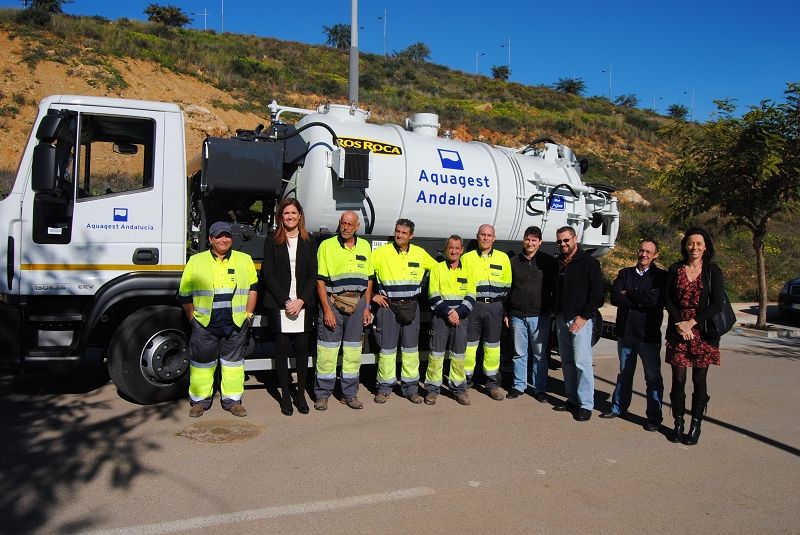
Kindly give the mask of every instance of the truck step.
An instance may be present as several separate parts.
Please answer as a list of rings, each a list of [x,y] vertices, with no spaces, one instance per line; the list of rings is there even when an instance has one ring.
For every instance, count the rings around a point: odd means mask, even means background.
[[[79,356],[73,354],[73,349],[69,346],[54,346],[50,347],[30,349],[26,354],[24,360],[27,362],[75,362],[80,360]]]
[[[43,323],[75,323],[84,321],[84,315],[79,312],[70,312],[66,313],[55,313],[33,314],[28,316],[29,321]]]

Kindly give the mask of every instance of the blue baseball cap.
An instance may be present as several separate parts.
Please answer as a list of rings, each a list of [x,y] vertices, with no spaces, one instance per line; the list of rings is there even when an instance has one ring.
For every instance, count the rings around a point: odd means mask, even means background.
[[[227,222],[217,221],[211,225],[208,232],[209,236],[214,237],[218,237],[219,235],[227,233],[228,235],[232,236],[232,229],[231,224]]]

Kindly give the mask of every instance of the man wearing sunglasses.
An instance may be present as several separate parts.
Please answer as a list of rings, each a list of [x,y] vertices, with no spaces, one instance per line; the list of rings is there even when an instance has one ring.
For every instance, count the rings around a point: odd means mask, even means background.
[[[591,417],[591,412],[594,406],[594,385],[592,347],[592,319],[596,312],[602,305],[604,292],[601,268],[598,261],[579,247],[574,229],[568,226],[557,229],[556,240],[560,253],[558,260],[558,275],[556,289],[556,326],[567,400],[565,405],[557,405],[553,409],[563,411],[571,411],[576,421],[588,421]]]

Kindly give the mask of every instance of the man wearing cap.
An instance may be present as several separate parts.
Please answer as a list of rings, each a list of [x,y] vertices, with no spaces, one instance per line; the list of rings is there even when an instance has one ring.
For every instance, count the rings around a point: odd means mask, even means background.
[[[221,365],[221,402],[224,409],[239,417],[245,417],[247,413],[241,402],[244,390],[244,360],[243,355],[257,300],[257,275],[252,259],[248,254],[231,250],[232,240],[232,229],[229,223],[220,221],[211,225],[208,234],[210,250],[193,255],[186,264],[180,283],[179,300],[192,326],[189,350],[190,362],[190,382],[189,393],[191,405],[190,417],[199,417],[212,406],[213,386],[217,360]]]

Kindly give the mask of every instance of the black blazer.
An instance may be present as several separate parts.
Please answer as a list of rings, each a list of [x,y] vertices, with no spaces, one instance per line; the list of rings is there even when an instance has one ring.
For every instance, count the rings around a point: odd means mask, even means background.
[[[714,262],[704,265],[700,276],[703,277],[703,287],[697,312],[695,317],[700,333],[701,339],[715,346],[719,346],[719,338],[713,338],[708,336],[704,327],[704,322],[723,310],[724,283],[723,275],[719,267]],[[684,263],[676,262],[668,270],[665,300],[665,307],[669,317],[669,321],[666,336],[669,340],[679,336],[674,324],[681,321],[679,300],[677,294],[677,286],[678,270]],[[712,290],[709,295],[709,285]]]
[[[289,299],[289,292],[291,281],[290,262],[287,244],[279,245],[275,243],[274,234],[270,233],[265,240],[264,252],[261,270],[261,279],[264,289],[262,302],[268,322],[269,332],[280,332],[280,310],[285,309],[285,304]],[[316,307],[317,251],[316,241],[313,236],[309,236],[309,240],[298,239],[295,269],[297,297],[305,302],[305,330],[310,332]]]
[[[616,329],[618,338],[627,338],[649,342],[660,342],[664,308],[664,300],[663,296],[667,272],[652,264],[641,277],[636,271],[636,267],[629,267],[621,269],[614,281],[611,296],[611,304],[617,307]]]

